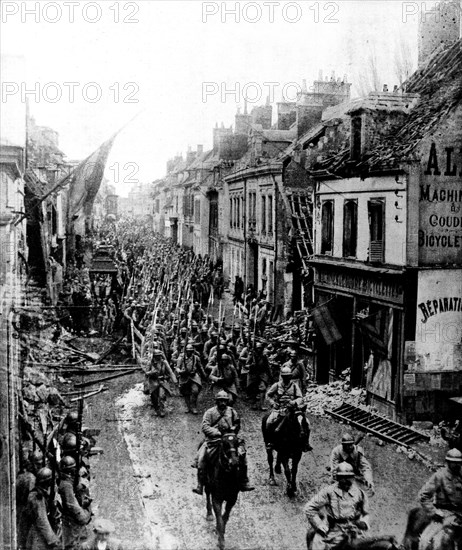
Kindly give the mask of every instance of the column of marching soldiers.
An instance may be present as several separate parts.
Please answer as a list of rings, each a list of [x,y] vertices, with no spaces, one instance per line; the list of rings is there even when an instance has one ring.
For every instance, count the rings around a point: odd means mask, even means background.
[[[265,340],[265,328],[270,312],[269,303],[250,288],[243,294],[242,281],[237,281],[232,317],[225,314],[221,263],[194,254],[154,233],[142,224],[124,222],[103,231],[104,239],[115,247],[120,283],[124,289],[124,298],[120,308],[119,327],[137,355],[145,373],[144,389],[159,417],[166,417],[166,401],[177,385],[185,403],[185,413],[198,414],[198,396],[208,383],[214,392],[218,417],[226,410],[234,411],[231,407],[238,396],[250,401],[255,410],[265,410],[267,400],[274,408],[267,423],[277,424],[287,405],[296,406],[307,425],[305,450],[310,450],[309,425],[304,413],[303,401],[307,380],[306,367],[298,357],[297,342],[281,344]],[[31,453],[17,482],[18,545],[20,549],[34,550],[63,548],[69,550],[123,547],[116,541],[107,542],[114,527],[111,522],[103,519],[94,522],[93,536],[87,540],[88,526],[92,519],[91,500],[89,491],[90,469],[89,457],[94,440],[82,435],[82,399],[78,411],[70,411],[58,426],[55,436],[48,439],[53,445]],[[369,528],[367,490],[373,491],[372,470],[361,449],[349,434],[344,434],[341,444],[332,451],[331,468],[335,484],[321,490],[305,507],[315,548],[331,548],[346,523],[354,523],[361,533]],[[435,474],[422,489],[420,496],[425,518],[419,524],[419,530],[444,511],[461,508],[460,471],[462,454],[454,449],[448,451],[446,467]],[[252,490],[247,477],[244,448],[243,475],[240,490]],[[280,360],[270,365],[266,353],[269,347]],[[135,350],[136,333],[144,335],[141,349]],[[350,483],[358,476],[365,491]],[[203,493],[200,475],[195,493]],[[328,524],[320,511],[327,508]],[[199,452],[198,461],[203,460],[203,453]]]

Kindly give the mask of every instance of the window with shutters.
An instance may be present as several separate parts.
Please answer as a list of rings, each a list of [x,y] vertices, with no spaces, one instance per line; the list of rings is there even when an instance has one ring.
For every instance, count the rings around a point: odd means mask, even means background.
[[[321,216],[321,254],[333,254],[334,223],[334,201],[325,201],[322,203]]]
[[[357,200],[346,200],[344,204],[343,240],[343,257],[356,257],[357,233]]]
[[[234,199],[231,198],[230,201],[230,218],[229,216],[230,222],[230,227],[233,228],[234,226],[233,207],[234,203]]]
[[[384,262],[384,246],[385,224],[385,204],[383,199],[375,199],[368,202],[368,215],[370,236],[369,253],[369,262]]]

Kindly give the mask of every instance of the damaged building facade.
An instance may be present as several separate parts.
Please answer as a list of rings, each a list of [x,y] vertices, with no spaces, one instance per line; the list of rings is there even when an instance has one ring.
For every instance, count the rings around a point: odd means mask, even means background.
[[[284,318],[298,311],[309,312],[314,358],[313,378],[324,384],[348,372],[352,385],[366,387],[369,404],[390,417],[408,422],[427,419],[438,420],[452,410],[451,397],[461,395],[461,262],[460,249],[461,129],[460,98],[461,46],[458,22],[447,27],[444,17],[435,22],[429,17],[419,26],[420,67],[400,88],[371,92],[366,98],[350,99],[350,84],[344,79],[318,77],[309,93],[305,83],[297,101],[277,104],[275,123],[268,104],[237,113],[233,128],[214,128],[214,149],[203,154],[202,150],[169,161],[166,179],[157,181],[156,214],[165,234],[198,253],[222,261],[225,282],[232,293],[236,276],[259,291]]]
[[[425,419],[440,420],[452,410],[451,397],[460,395],[462,379],[461,346],[462,309],[459,305],[462,287],[461,268],[460,212],[461,186],[460,153],[462,142],[460,73],[462,69],[461,43],[460,39],[446,49],[437,52],[405,83],[405,91],[371,93],[366,99],[353,101],[342,114],[328,109],[323,116],[323,129],[304,142],[305,163],[314,187],[314,255],[309,261],[314,273],[314,302],[313,317],[318,328],[316,352],[316,377],[319,382],[334,380],[345,369],[351,369],[351,384],[366,386],[369,403],[387,415],[406,421]]]

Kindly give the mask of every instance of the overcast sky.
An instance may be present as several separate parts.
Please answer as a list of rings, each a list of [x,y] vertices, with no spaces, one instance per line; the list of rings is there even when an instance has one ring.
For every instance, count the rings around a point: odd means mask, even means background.
[[[1,53],[25,57],[26,73],[22,82],[8,88],[11,96],[35,89],[37,95],[29,94],[30,110],[38,124],[51,127],[60,133],[60,146],[70,160],[85,158],[114,132],[138,115],[118,137],[109,159],[107,177],[120,179],[116,189],[125,196],[135,180],[146,182],[164,176],[167,158],[202,143],[205,149],[212,147],[212,129],[216,122],[231,126],[238,105],[243,107],[245,94],[249,99],[249,106],[264,103],[267,94],[272,93],[274,101],[280,101],[282,92],[291,99],[304,78],[310,86],[321,70],[330,78],[332,73],[353,83],[353,96],[359,93],[359,76],[366,71],[371,56],[376,58],[380,80],[391,88],[398,82],[394,67],[394,56],[405,44],[415,66],[417,55],[417,23],[422,3],[389,0],[269,2],[219,2],[146,0],[134,2],[108,0],[97,2],[28,2],[2,0]],[[237,13],[225,13],[235,8]]]

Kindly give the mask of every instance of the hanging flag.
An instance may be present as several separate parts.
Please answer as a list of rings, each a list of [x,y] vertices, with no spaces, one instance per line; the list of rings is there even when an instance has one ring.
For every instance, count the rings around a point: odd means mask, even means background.
[[[70,181],[69,189],[68,208],[68,222],[76,222],[80,217],[90,215],[94,201],[99,190],[104,174],[107,159],[118,131],[86,159],[80,163],[69,177]]]
[[[312,311],[313,319],[317,327],[321,333],[327,345],[330,345],[343,338],[332,316],[328,306],[320,304],[322,305],[315,307]]]

